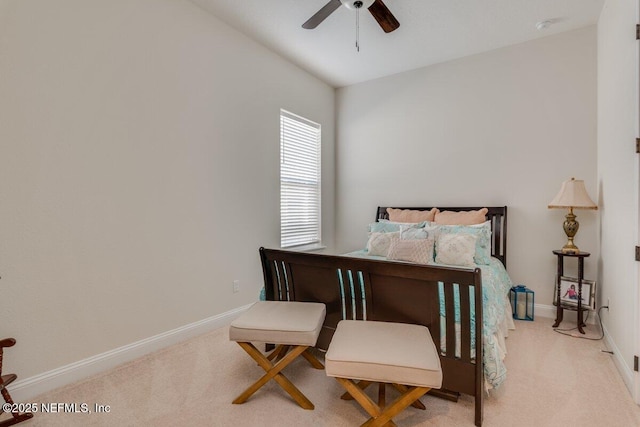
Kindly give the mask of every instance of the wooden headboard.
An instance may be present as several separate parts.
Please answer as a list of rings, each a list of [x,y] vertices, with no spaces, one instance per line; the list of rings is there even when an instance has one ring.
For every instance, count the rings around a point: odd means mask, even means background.
[[[491,255],[501,261],[506,269],[507,265],[506,260],[507,226],[507,206],[500,207],[487,207],[488,211],[486,216],[491,225],[492,234],[491,241]],[[466,211],[482,209],[484,207],[437,207],[441,211]],[[387,211],[387,207],[377,207],[376,221],[389,218]],[[393,207],[397,209],[424,210],[431,210],[431,207]]]

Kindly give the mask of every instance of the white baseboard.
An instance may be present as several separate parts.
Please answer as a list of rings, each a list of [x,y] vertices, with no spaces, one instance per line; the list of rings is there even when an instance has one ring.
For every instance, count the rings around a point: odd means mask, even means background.
[[[534,316],[547,318],[554,319],[556,318],[556,306],[552,305],[534,304]],[[568,325],[572,323],[576,324],[577,318],[577,311],[564,310],[563,317],[563,324],[565,323]],[[597,318],[594,310],[590,310],[588,318],[586,320],[586,324],[597,324]]]
[[[96,355],[26,379],[17,381],[8,388],[15,402],[26,402],[41,394],[99,373],[166,347],[227,325],[252,305],[250,304],[163,333]]]
[[[612,340],[606,328],[603,323],[602,327],[604,338],[603,338],[606,348],[613,352],[612,358],[617,369],[632,397],[634,394],[634,373],[624,361],[621,355],[621,352],[617,346]],[[541,317],[555,319],[556,315],[556,306],[540,305],[535,305],[535,315]],[[565,310],[564,315],[563,323],[570,324],[577,322],[577,312]],[[591,310],[590,316],[587,320],[586,324],[596,324],[597,320],[597,317],[594,310]],[[567,313],[570,316],[567,318]]]
[[[554,306],[545,305],[539,304],[535,304],[534,307],[534,316],[536,317],[540,316],[538,317],[550,318],[555,319],[556,315],[556,307]]]
[[[634,396],[634,374],[630,367],[625,363],[620,350],[617,346],[612,340],[606,329],[603,324],[604,337],[604,341],[606,346],[609,350],[613,352],[612,357],[615,365],[626,386],[632,397]]]

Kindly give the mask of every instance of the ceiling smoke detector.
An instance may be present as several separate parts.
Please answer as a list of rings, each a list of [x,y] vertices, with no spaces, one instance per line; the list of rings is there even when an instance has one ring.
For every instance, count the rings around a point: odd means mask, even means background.
[[[543,30],[544,30],[551,26],[552,22],[551,20],[544,20],[535,24],[536,29],[540,31]]]

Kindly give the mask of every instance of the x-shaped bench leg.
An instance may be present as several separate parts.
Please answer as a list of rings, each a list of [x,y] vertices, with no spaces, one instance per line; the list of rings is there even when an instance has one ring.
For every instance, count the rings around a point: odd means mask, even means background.
[[[287,345],[279,345],[267,356],[266,356],[268,360],[272,361],[274,363],[278,361],[284,357],[291,347]]]
[[[384,392],[385,383],[378,383],[379,387],[378,396],[378,404],[381,408],[385,405],[384,400],[385,393]],[[372,381],[368,381],[362,380],[356,383],[357,387],[364,390],[370,385],[376,383]],[[395,388],[401,393],[405,393],[409,388],[405,385],[393,383],[391,385]],[[410,404],[414,407],[418,409],[425,410],[426,408],[422,402],[419,399]],[[341,397],[341,399],[346,400],[353,400],[353,398],[349,392],[345,392]]]
[[[298,346],[292,347],[290,352],[288,353],[274,365],[250,342],[237,342],[266,372],[261,378],[248,388],[233,401],[234,404],[242,404],[259,389],[273,378],[303,409],[314,409],[314,406],[298,388],[280,372],[295,359],[302,354],[306,354],[311,357],[313,357],[308,351],[308,346]],[[322,364],[316,360],[317,364]],[[307,356],[303,356],[308,360]]]
[[[406,393],[409,387],[405,386],[405,385],[393,383],[392,386],[397,390],[402,393]],[[426,408],[424,404],[418,399],[411,403],[411,406],[417,408],[417,409],[426,410]]]
[[[406,391],[388,406],[383,409],[370,399],[359,386],[349,379],[336,377],[336,379],[363,408],[372,417],[360,427],[381,427],[383,426],[392,427],[397,425],[393,423],[392,418],[401,412],[431,389],[427,387],[406,387]]]
[[[292,346],[288,345],[284,345],[280,344],[267,356],[266,355],[267,359],[273,362],[276,362],[282,359],[289,351]],[[324,369],[324,365],[310,352],[310,348],[307,348],[301,355],[310,363],[313,368],[318,369]]]

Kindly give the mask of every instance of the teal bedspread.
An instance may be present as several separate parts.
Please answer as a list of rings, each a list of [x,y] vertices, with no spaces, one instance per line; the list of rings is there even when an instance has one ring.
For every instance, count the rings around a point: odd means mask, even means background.
[[[483,363],[486,382],[493,388],[500,386],[506,378],[507,370],[503,360],[505,352],[503,341],[506,328],[511,315],[511,308],[508,299],[508,293],[513,284],[502,263],[497,258],[492,258],[489,265],[476,265],[481,270],[482,282],[483,312]],[[365,250],[360,250],[343,255],[346,256],[359,257],[372,259],[387,260],[383,256],[369,256]],[[440,284],[440,308],[441,316],[445,316],[445,308],[443,284]],[[456,322],[460,321],[460,307],[459,298],[454,298]],[[475,337],[475,318],[474,301],[471,297],[472,308],[472,341]],[[443,321],[441,333],[442,339],[441,345],[444,346],[446,340],[444,327]],[[475,355],[475,348],[471,348],[473,355]]]

